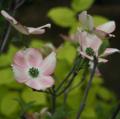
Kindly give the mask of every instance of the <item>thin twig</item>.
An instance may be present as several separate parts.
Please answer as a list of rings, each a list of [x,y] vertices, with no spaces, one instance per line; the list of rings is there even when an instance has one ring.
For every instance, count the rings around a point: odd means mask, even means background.
[[[65,92],[67,89],[68,91],[68,89],[71,85],[74,80],[74,79],[77,75],[81,68],[82,69],[84,65],[85,62],[86,64],[86,60],[82,59],[80,63],[79,59],[78,62],[77,61],[76,66],[72,73],[71,77],[68,81],[66,86],[56,95],[59,96]]]
[[[85,68],[85,69],[82,75],[82,78],[79,83],[75,85],[69,89],[69,92],[73,90],[78,87],[80,87],[83,83],[87,76],[88,68]]]
[[[79,83],[73,86],[68,88],[64,93],[64,106],[66,104],[68,96],[69,93],[78,87],[80,87],[83,83],[86,78],[85,79],[86,75],[82,75],[82,78],[79,82]],[[83,72],[83,74],[84,74],[84,73]]]
[[[64,93],[64,106],[66,104],[68,96],[68,94],[76,88],[81,86],[86,78],[87,77],[87,73],[88,69],[87,66],[83,72],[82,77],[82,78],[79,83],[73,86],[68,88]],[[87,62],[86,61],[86,63],[87,63]]]
[[[69,87],[72,83],[77,74],[77,72],[74,72],[73,76],[71,78],[65,88],[58,93],[57,96],[59,96],[65,92]]]
[[[80,119],[82,113],[85,107],[87,99],[89,92],[92,82],[95,72],[97,65],[98,62],[96,57],[94,57],[94,64],[92,72],[91,70],[90,80],[89,80],[86,88],[84,94],[82,101],[79,108],[79,111],[78,111],[76,119]]]
[[[66,81],[67,83],[67,81],[74,71],[74,70],[76,67],[78,63],[79,61],[80,63],[80,57],[79,55],[76,59],[74,64],[70,71],[65,78],[59,85],[56,90],[57,93]]]
[[[0,53],[2,53],[4,51],[9,38],[12,27],[11,27],[10,23],[8,23],[3,35],[1,39],[2,39],[1,43],[0,44]],[[25,1],[26,0],[15,0],[17,1],[13,1],[10,5],[8,9],[8,11],[10,11],[12,16],[15,16],[15,14],[17,10]]]
[[[56,109],[56,93],[55,86],[52,87],[53,92],[52,90],[53,94],[52,92],[51,97],[52,101],[51,99],[52,103],[52,109],[51,107],[52,114],[54,114]]]
[[[120,110],[120,103],[119,103],[114,113],[113,113],[111,118],[109,119],[116,119],[117,116]]]
[[[0,53],[2,53],[3,52],[6,45],[7,41],[9,37],[9,35],[11,31],[11,25],[9,24],[7,29],[5,33],[4,31],[3,40],[3,41],[0,46],[1,46],[0,49]]]
[[[16,3],[15,9],[17,9],[22,6],[25,1],[26,0],[17,0]]]

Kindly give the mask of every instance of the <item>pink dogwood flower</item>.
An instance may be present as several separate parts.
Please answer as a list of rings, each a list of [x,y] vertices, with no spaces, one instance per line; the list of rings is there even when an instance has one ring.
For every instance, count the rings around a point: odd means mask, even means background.
[[[33,48],[29,48],[27,49],[18,51],[14,57],[12,66],[16,81],[20,83],[23,83],[32,88],[36,90],[46,90],[48,88],[52,87],[54,84],[54,80],[52,76],[50,75],[54,72],[56,64],[56,53],[54,52],[50,53],[47,57],[43,59],[42,55],[41,54],[38,49]]]
[[[114,21],[110,21],[101,25],[100,25],[96,27],[94,26],[94,22],[92,16],[87,14],[87,11],[83,11],[79,16],[79,20],[81,24],[81,26],[82,27],[78,28],[78,32],[75,34],[70,35],[70,37],[64,36],[65,35],[61,36],[65,39],[68,39],[72,41],[73,42],[79,42],[79,32],[85,31],[89,33],[90,34],[94,34],[94,37],[97,37],[99,39],[103,39],[108,36],[109,37],[113,37],[116,35],[111,34],[115,29],[116,25],[115,27],[115,23]],[[87,35],[88,37],[90,36],[91,38],[91,35]]]
[[[29,27],[25,26],[20,23],[6,12],[7,11],[2,10],[1,13],[1,14],[13,27],[21,33],[26,35],[30,35],[31,34],[35,35],[39,34],[40,35],[44,33],[45,33],[45,28],[50,28],[51,26],[51,24],[47,24],[39,27],[33,28],[35,27]]]
[[[113,37],[114,35],[110,34],[115,30],[115,22],[113,21],[108,22],[102,25],[95,27],[94,28],[94,24],[92,16],[88,15],[87,12],[88,11],[83,11],[79,16],[79,21],[81,22],[82,26],[82,27],[78,29],[77,33],[72,36],[72,42],[74,39],[75,43],[76,41],[79,42],[80,46],[79,51],[82,56],[87,58],[91,60],[93,60],[93,56],[98,57],[100,63],[101,62],[107,62],[108,60],[103,57],[105,57],[116,52],[119,52],[119,50],[114,48],[108,48],[101,54],[99,54],[99,50],[101,45],[103,41],[101,39],[106,37],[107,36]]]
[[[116,52],[120,52],[118,49],[114,48],[106,48],[104,52],[101,54],[99,54],[99,49],[102,43],[101,39],[94,34],[92,33],[90,34],[85,31],[80,31],[78,35],[79,39],[80,46],[79,51],[82,56],[89,59],[89,60],[93,61],[93,56],[97,57],[98,58],[98,62],[104,62],[104,63],[108,61],[108,60],[103,57],[105,57],[112,54]]]
[[[87,15],[87,11],[83,11],[79,16],[79,21],[81,22],[82,26],[81,30],[85,31],[83,30],[85,30],[89,32],[89,33],[93,33],[97,35],[98,37],[103,38],[107,36],[111,37],[115,37],[113,36],[115,35],[111,34],[115,29],[116,28],[115,23],[114,21],[110,21],[101,25],[100,25],[96,27],[94,25],[94,21],[92,16],[88,14]]]

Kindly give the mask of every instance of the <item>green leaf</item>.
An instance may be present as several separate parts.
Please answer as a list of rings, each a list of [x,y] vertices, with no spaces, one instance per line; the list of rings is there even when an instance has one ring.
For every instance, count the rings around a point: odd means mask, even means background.
[[[74,12],[70,9],[66,7],[59,7],[51,9],[48,13],[48,17],[52,19],[54,23],[60,26],[65,27],[69,27],[73,25],[76,21]]]
[[[61,59],[69,61],[67,62],[71,64],[72,64],[75,58],[76,54],[76,48],[72,45],[73,44],[69,42],[65,42],[57,51],[57,55],[58,59]]]
[[[1,101],[4,96],[8,93],[8,89],[4,86],[0,86],[0,103],[1,105]]]
[[[36,105],[42,105],[46,104],[46,98],[44,93],[33,91],[31,89],[27,89],[23,91],[25,92],[22,93],[22,97],[23,99],[26,103],[31,102],[33,102],[34,101]]]
[[[67,108],[66,110],[64,106],[64,105],[56,109],[56,111],[52,117],[51,119],[65,119],[70,116],[69,115]]]
[[[77,12],[78,12],[89,9],[93,3],[95,1],[93,0],[72,0],[72,8]]]
[[[99,85],[103,84],[103,80],[102,77],[96,75],[95,74],[94,79],[92,82],[93,85]]]
[[[93,16],[95,26],[97,26],[105,23],[108,22],[108,19],[102,16],[94,15],[96,16]]]
[[[4,115],[8,116],[12,114],[17,111],[18,107],[18,104],[15,100],[16,97],[18,97],[18,94],[16,93],[9,93],[5,96],[4,97],[1,102],[1,111]]]
[[[103,87],[98,87],[97,92],[98,95],[105,100],[110,100],[112,97],[113,96],[112,93],[105,88]]]
[[[44,44],[43,40],[39,39],[32,39],[32,41],[30,45],[30,47],[36,48],[40,48],[44,46],[45,42]]]
[[[1,75],[0,81],[0,85],[4,84],[8,84],[14,81],[13,79],[14,77],[13,76],[12,69],[8,68],[6,69],[0,70],[0,77]]]
[[[75,34],[78,30],[79,25],[80,27],[80,22],[78,21],[79,22],[75,22],[73,26],[70,28],[69,33],[70,34]]]
[[[95,111],[94,108],[88,107],[86,108],[85,109],[83,112],[82,118],[85,119],[97,119],[97,116]]]
[[[55,77],[57,77],[58,82],[57,80],[58,83],[59,79],[61,82],[65,77],[68,72],[69,72],[70,68],[70,67],[69,63],[65,60],[61,59],[62,60],[58,60],[55,72]],[[65,70],[62,70],[63,69]],[[57,78],[55,78],[55,79],[56,79]]]
[[[17,50],[17,48],[12,45],[9,47],[9,51],[5,54],[2,54],[0,57],[0,69],[1,67],[2,66],[10,65],[12,62],[13,57]]]

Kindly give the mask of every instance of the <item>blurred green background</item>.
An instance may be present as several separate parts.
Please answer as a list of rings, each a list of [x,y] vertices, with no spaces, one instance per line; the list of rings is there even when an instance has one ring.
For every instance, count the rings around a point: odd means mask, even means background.
[[[16,11],[15,18],[23,24],[27,26],[34,26],[34,27],[43,25],[47,23],[51,23],[53,28],[48,29],[46,33],[40,36],[25,36],[21,34],[14,29],[11,30],[8,40],[3,53],[0,54],[0,119],[19,119],[21,114],[25,112],[29,113],[38,112],[45,107],[50,107],[50,97],[44,94],[32,91],[32,90],[25,86],[15,82],[11,67],[12,59],[16,51],[18,51],[20,48],[27,47],[44,48],[44,44],[51,42],[58,48],[57,53],[57,57],[58,61],[55,73],[56,81],[57,84],[62,80],[70,69],[76,54],[76,50],[75,46],[71,43],[63,40],[60,35],[63,34],[68,35],[75,32],[78,25],[79,25],[78,18],[79,13],[84,10],[88,10],[88,13],[94,16],[95,26],[106,22],[109,20],[116,20],[116,30],[114,33],[117,37],[114,39],[110,38],[110,46],[120,49],[120,38],[119,40],[120,32],[119,34],[120,28],[120,0],[51,0],[26,0]],[[102,77],[95,76],[95,78],[88,98],[87,107],[82,115],[82,119],[107,119],[111,116],[111,112],[114,111],[116,106],[119,101],[120,95],[120,54],[115,54],[108,57],[109,61],[107,64],[102,65],[99,67],[102,74]],[[68,109],[64,108],[63,96],[57,99],[58,104],[56,113],[52,119],[74,119],[76,113],[84,90],[86,85],[86,81],[82,86],[70,92],[68,99],[67,108]],[[8,24],[2,16],[0,16],[0,46],[3,42],[4,34],[7,32]],[[13,0],[0,0],[0,10],[4,9],[5,10],[12,14],[12,4]],[[81,77],[81,72],[80,72],[73,84],[74,85],[80,81]],[[120,115],[116,118],[119,119]],[[22,103],[24,106],[23,108]]]

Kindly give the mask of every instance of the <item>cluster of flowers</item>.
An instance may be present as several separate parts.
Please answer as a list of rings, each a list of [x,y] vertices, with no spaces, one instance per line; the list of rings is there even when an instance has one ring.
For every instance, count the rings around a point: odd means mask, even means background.
[[[99,50],[103,42],[103,38],[104,39],[108,37],[116,37],[112,34],[111,34],[115,29],[115,23],[114,21],[110,21],[102,25],[95,27],[94,26],[94,22],[92,16],[88,15],[86,11],[82,12],[79,16],[79,21],[81,22],[82,26],[81,28],[78,28],[78,32],[75,34],[71,36],[71,40],[77,42],[79,42],[80,46],[79,48],[79,52],[82,56],[87,58],[91,61],[93,61],[93,56],[97,57],[98,58],[98,62],[101,62],[106,63],[108,60],[103,57],[105,57],[112,54],[116,52],[119,52],[119,50],[114,48],[106,48],[102,54],[99,54]]]
[[[47,57],[43,59],[42,55],[39,50],[39,49],[32,48],[28,48],[28,49],[18,51],[15,56],[13,62],[12,66],[14,73],[16,81],[20,82],[18,83],[23,83],[32,88],[36,90],[44,90],[53,86],[54,84],[54,80],[52,76],[50,75],[54,72],[56,64],[56,53],[54,52],[50,53]],[[80,43],[79,44],[79,52],[83,58],[87,58],[88,59],[92,62],[95,56],[98,60],[98,62],[102,62],[106,63],[108,60],[104,58],[112,53],[119,52],[119,50],[114,48],[107,48],[101,53],[99,53],[99,50],[103,42],[102,38],[103,39],[105,39],[107,37],[113,37],[115,36],[111,34],[115,29],[115,22],[113,21],[111,21],[97,27],[94,26],[94,24],[92,16],[88,15],[86,11],[83,11],[79,16],[79,21],[81,22],[82,26],[83,27],[78,28],[78,29],[77,33],[73,34],[70,38],[71,41]],[[17,21],[6,12],[5,11],[1,11],[1,14],[10,22],[13,27],[22,33],[27,35],[32,34],[43,34],[45,31],[44,27],[50,27],[50,24],[45,25],[37,28],[29,27],[24,26]]]

